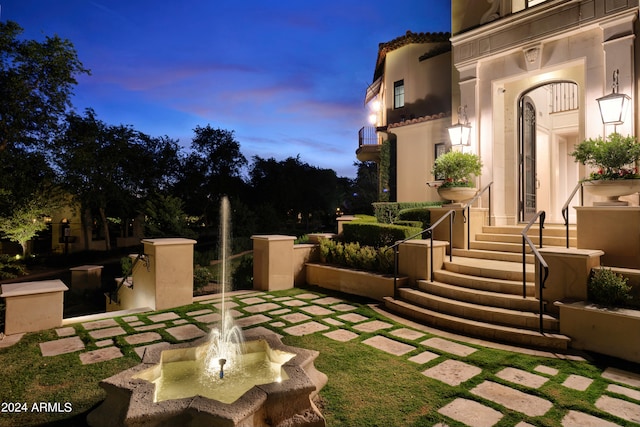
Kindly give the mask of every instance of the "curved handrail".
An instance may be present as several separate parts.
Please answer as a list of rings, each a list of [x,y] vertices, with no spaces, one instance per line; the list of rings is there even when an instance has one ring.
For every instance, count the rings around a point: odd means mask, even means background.
[[[543,293],[544,285],[548,277],[549,273],[548,265],[535,246],[527,234],[532,225],[540,218],[539,235],[541,249],[542,247],[542,231],[544,227],[544,222],[546,215],[545,211],[538,211],[534,217],[529,222],[525,228],[521,232],[522,237],[523,269],[523,298],[526,298],[526,254],[525,245],[528,244],[536,260],[540,266],[539,289],[539,300],[540,304],[539,313],[539,325],[540,333],[544,334],[543,325],[543,316],[544,312],[543,299]]]
[[[394,249],[394,297],[398,298],[397,291],[398,261],[398,251],[399,245],[405,242],[425,233],[429,233],[430,243],[430,280],[434,281],[433,256],[433,231],[445,218],[449,217],[449,227],[450,263],[452,260],[452,254],[451,247],[452,239],[453,221],[456,215],[455,211],[452,209],[445,213],[442,217],[428,228],[404,239],[387,248],[387,250]]]
[[[580,206],[584,205],[583,204],[583,199],[584,195],[583,190],[583,181],[579,181],[571,193],[569,197],[565,203],[562,208],[562,215],[565,222],[564,223],[566,230],[566,248],[569,248],[569,206],[579,189],[580,191]]]
[[[468,202],[466,204],[462,211],[465,218],[465,222],[467,223],[467,249],[471,248],[470,247],[471,232],[470,225],[470,209],[472,204],[486,191],[488,191],[489,205],[489,225],[491,225],[492,211],[492,205],[491,188],[493,184],[493,181],[488,184],[482,189]],[[466,216],[464,213],[466,208]]]
[[[114,302],[118,304],[120,303],[119,298],[119,292],[123,285],[133,289],[133,282],[129,283],[127,281],[128,277],[131,276],[135,268],[139,261],[143,263],[149,272],[150,265],[149,256],[143,253],[139,253],[134,260],[129,270],[126,274],[125,273],[114,291],[108,293],[109,303]]]

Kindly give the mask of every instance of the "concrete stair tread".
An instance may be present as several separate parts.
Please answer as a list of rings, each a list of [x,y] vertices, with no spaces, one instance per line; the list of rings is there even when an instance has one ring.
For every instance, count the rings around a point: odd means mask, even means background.
[[[402,288],[398,291],[403,300],[408,301],[417,305],[443,313],[473,320],[484,321],[488,323],[533,329],[539,326],[540,317],[538,313],[524,310],[517,310],[500,307],[484,305],[440,296],[418,290],[407,288]],[[547,314],[543,314],[544,329],[557,331],[558,325],[558,318]]]
[[[509,243],[522,244],[522,238],[521,234],[509,234],[487,233],[478,233],[474,236],[476,241],[503,243]],[[543,237],[543,246],[553,246],[564,247],[566,243],[566,239],[565,236],[551,236],[544,234]],[[536,233],[528,236],[536,246],[539,244],[539,235]],[[572,242],[575,247],[576,242],[576,238],[570,237],[570,246]]]
[[[515,262],[522,262],[522,253],[505,252],[481,249],[464,249],[454,248],[452,254],[456,256],[468,258],[478,258],[488,260]],[[534,263],[534,256],[528,252],[525,257],[527,263]]]
[[[500,325],[453,316],[428,309],[391,297],[385,297],[385,306],[391,310],[434,326],[488,339],[522,345],[566,350],[570,341],[569,337],[554,333],[541,333],[535,330]]]
[[[444,270],[439,270],[434,272],[434,277],[437,281],[462,287],[502,293],[522,296],[523,285],[521,280],[515,280],[492,278],[475,276],[467,274]],[[535,292],[535,286],[533,282],[526,281],[526,296],[532,296]]]
[[[524,224],[520,225],[491,226],[485,225],[481,228],[483,233],[512,234],[520,235],[525,226]],[[566,229],[564,224],[545,224],[543,231],[543,236],[566,237]],[[539,224],[534,224],[530,229],[528,233],[529,236],[537,236],[539,233]],[[575,238],[577,234],[577,230],[575,224],[570,224],[569,229],[569,238]]]
[[[462,257],[457,256],[452,258],[452,262],[445,258],[444,265],[444,270],[459,273],[487,278],[520,281],[522,280],[522,263],[515,262]],[[535,265],[531,264],[525,264],[526,276],[526,281],[533,281],[535,277]]]
[[[522,294],[512,294],[475,288],[463,287],[452,284],[436,281],[420,280],[417,282],[420,289],[431,294],[467,302],[511,309],[517,309],[531,311],[535,311],[539,309],[539,301],[537,298],[530,296],[523,298]]]
[[[504,252],[517,253],[522,254],[522,246],[521,242],[519,243],[500,242],[472,240],[470,243],[470,249],[486,250],[491,251]],[[527,247],[525,249],[526,253],[531,253],[531,249]]]

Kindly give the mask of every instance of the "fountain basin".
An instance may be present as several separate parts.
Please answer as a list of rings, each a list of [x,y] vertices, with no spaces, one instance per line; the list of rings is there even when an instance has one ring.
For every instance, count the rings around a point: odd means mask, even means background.
[[[277,335],[254,333],[250,330],[245,332],[245,352],[250,353],[264,352],[268,358],[281,359],[281,381],[254,385],[230,403],[201,395],[156,401],[156,385],[153,381],[160,377],[161,362],[191,361],[205,355],[199,348],[207,343],[204,339],[189,343],[173,345],[166,349],[150,349],[145,353],[141,364],[99,382],[107,394],[102,404],[88,415],[87,420],[92,427],[123,426],[279,426],[325,426],[325,419],[312,401],[327,381],[326,375],[318,371],[313,364],[319,352],[284,345]]]

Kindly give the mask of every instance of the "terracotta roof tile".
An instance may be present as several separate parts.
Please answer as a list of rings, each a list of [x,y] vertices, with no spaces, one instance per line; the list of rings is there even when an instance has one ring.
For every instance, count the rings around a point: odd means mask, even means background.
[[[395,128],[405,126],[413,124],[420,123],[447,117],[451,117],[451,111],[446,113],[442,112],[437,114],[424,116],[411,119],[400,122],[388,124],[388,129]]]

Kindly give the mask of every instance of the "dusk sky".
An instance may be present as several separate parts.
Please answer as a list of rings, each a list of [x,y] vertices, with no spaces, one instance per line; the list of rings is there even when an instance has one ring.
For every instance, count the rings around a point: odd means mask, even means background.
[[[126,124],[152,136],[169,136],[189,148],[194,129],[197,125],[233,130],[243,153],[250,162],[253,155],[280,160],[297,155],[307,164],[336,170],[339,176],[354,177],[358,130],[367,123],[367,113],[363,104],[366,87],[371,84],[379,44],[403,35],[409,30],[416,32],[437,32],[450,30],[450,2],[439,0],[326,0],[248,0],[191,0],[182,2],[134,0],[91,1],[87,0],[0,0],[2,21],[13,20],[24,28],[23,38],[39,39],[56,34],[73,42],[83,64],[93,74],[79,78],[73,103],[79,114],[89,107],[95,110],[99,119],[110,125]]]

